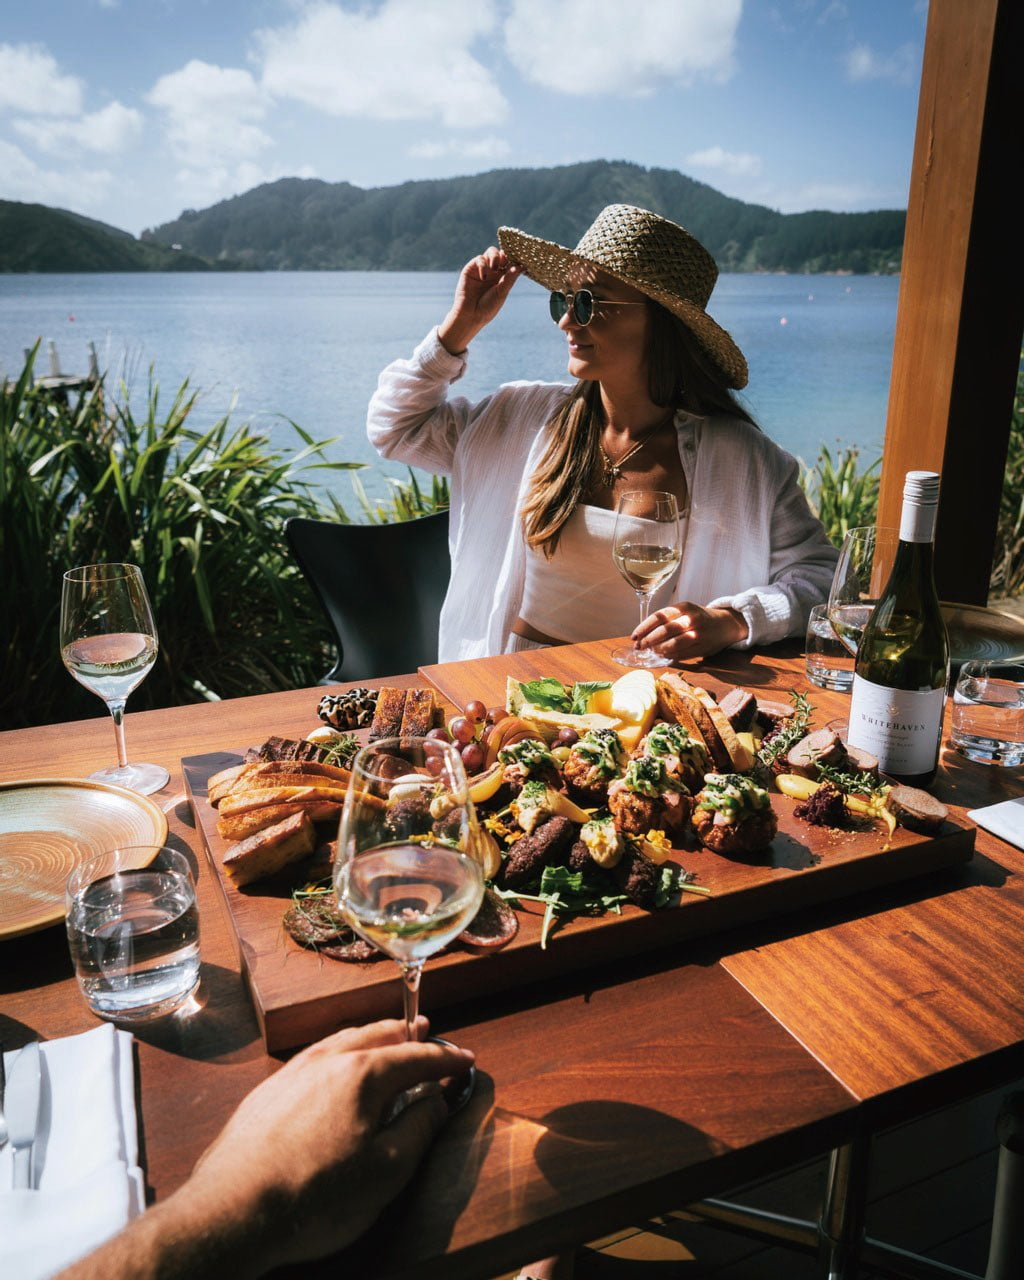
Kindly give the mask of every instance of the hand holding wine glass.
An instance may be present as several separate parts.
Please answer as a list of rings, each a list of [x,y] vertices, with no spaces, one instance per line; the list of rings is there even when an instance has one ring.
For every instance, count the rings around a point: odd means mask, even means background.
[[[475,916],[483,898],[483,875],[477,852],[480,833],[463,763],[454,744],[430,738],[388,738],[366,745],[355,756],[342,813],[333,877],[340,910],[354,931],[400,964],[407,1039],[414,1041],[420,981],[425,960],[459,935]]]
[[[126,751],[123,719],[127,698],[154,666],[158,650],[157,631],[141,570],[135,565],[115,563],[80,566],[63,574],[60,623],[61,657],[71,676],[105,702],[113,717],[119,765],[90,774],[90,779],[122,786],[149,795],[166,785],[170,776],[165,768],[152,764],[129,764]]]
[[[680,562],[682,549],[679,513],[675,497],[671,492],[635,490],[623,493],[618,501],[613,539],[613,557],[620,574],[636,592],[640,605],[640,625],[646,620],[653,594],[673,576]],[[635,646],[614,649],[611,655],[614,661],[626,666],[650,668],[670,665],[671,660],[655,651]]]

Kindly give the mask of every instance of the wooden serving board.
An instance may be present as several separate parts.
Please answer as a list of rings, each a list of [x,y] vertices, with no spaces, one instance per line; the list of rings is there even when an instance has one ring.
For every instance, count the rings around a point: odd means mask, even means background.
[[[781,829],[768,852],[752,860],[729,859],[701,849],[681,850],[676,858],[712,896],[682,894],[679,904],[650,913],[626,906],[621,915],[574,919],[560,926],[540,950],[542,908],[524,903],[518,936],[504,950],[479,956],[456,948],[427,962],[422,1002],[425,1012],[481,994],[543,980],[652,948],[685,946],[688,940],[970,860],[975,830],[949,821],[936,837],[924,837],[899,828],[886,849],[886,832],[881,826],[843,832],[811,827],[793,815],[794,800],[772,793]],[[362,964],[342,963],[301,948],[284,933],[281,922],[295,884],[303,882],[301,863],[293,875],[237,888],[220,867],[227,844],[216,834],[216,813],[207,800],[207,778],[241,758],[241,754],[216,753],[182,759],[183,775],[211,868],[220,886],[238,942],[240,960],[269,1052],[310,1042],[347,1023],[400,1015],[402,999],[396,965],[387,959]],[[579,645],[421,669],[421,673],[457,708],[473,697],[492,705],[504,701],[505,675],[526,679],[548,674],[564,680],[613,678],[622,673],[598,646]],[[720,696],[729,681],[691,671],[688,677]]]

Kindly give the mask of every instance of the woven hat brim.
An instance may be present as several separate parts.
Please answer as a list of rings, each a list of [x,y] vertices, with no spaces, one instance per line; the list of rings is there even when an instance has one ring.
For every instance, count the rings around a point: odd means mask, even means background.
[[[741,390],[749,379],[746,359],[727,331],[720,326],[699,306],[665,289],[654,282],[621,272],[595,258],[584,257],[554,242],[550,242],[510,227],[499,227],[498,234],[499,246],[529,277],[550,290],[562,291],[574,271],[587,268],[596,268],[637,289],[658,302],[684,322],[726,377],[729,386]]]

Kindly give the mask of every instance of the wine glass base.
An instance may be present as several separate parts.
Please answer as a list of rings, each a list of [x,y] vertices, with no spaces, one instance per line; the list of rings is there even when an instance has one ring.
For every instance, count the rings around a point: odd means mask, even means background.
[[[617,663],[624,666],[647,669],[666,667],[672,665],[672,660],[650,649],[638,649],[631,646],[613,650],[610,656]]]
[[[163,767],[152,764],[129,764],[123,767],[112,767],[89,774],[89,780],[123,787],[144,795],[152,794],[167,785],[170,775]]]
[[[465,1107],[473,1095],[476,1081],[476,1068],[472,1065],[466,1072],[441,1081],[441,1091],[450,1117]],[[387,1110],[381,1122],[384,1126],[392,1123],[406,1109],[428,1093],[436,1092],[437,1086],[434,1082],[424,1082],[404,1091],[395,1098]],[[450,1041],[431,1035],[427,1041],[453,1048],[457,1047]]]

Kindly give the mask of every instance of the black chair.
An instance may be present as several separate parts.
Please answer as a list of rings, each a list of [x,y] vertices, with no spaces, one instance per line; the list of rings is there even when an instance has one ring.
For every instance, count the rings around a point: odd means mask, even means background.
[[[335,632],[339,651],[337,661],[320,683],[361,680],[374,676],[405,673],[437,661],[439,614],[451,573],[448,543],[448,514],[447,510],[409,521],[384,524],[348,524],[294,517],[285,522],[285,536],[300,568],[320,602]]]

